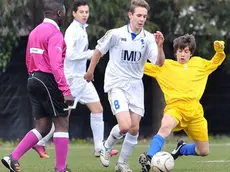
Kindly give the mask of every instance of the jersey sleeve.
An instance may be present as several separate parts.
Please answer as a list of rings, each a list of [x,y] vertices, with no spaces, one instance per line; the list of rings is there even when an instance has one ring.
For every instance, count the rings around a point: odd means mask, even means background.
[[[105,35],[97,41],[97,44],[96,49],[98,49],[103,55],[107,53],[109,49],[115,45],[116,44],[117,36],[115,34],[115,29],[110,29],[112,30],[107,31]]]
[[[146,64],[145,62],[144,70],[144,74],[152,77],[156,78],[160,71],[160,67],[154,64],[147,62]]]
[[[149,34],[149,38],[148,42],[149,41],[147,45],[147,50],[146,55],[149,61],[154,64],[157,62],[158,52],[157,44],[156,44],[154,36],[151,34]]]
[[[205,60],[205,64],[204,65],[205,67],[205,71],[209,74],[210,74],[218,68],[218,66],[220,66],[226,57],[226,54],[223,52],[217,52],[212,58],[211,60]]]
[[[63,44],[64,46],[64,39],[61,33],[60,34],[56,34],[51,37],[50,38],[48,44],[48,51],[50,64],[52,72],[56,81],[58,85],[58,87],[62,92],[64,96],[72,94],[70,92],[70,90],[65,77],[64,72],[63,56],[62,56],[64,49]]]
[[[69,60],[75,60],[90,59],[93,54],[93,50],[89,50],[83,51],[84,47],[82,47],[82,44],[80,40],[79,34],[77,34],[78,32],[78,30],[73,30],[72,28],[68,28],[65,33],[65,39],[64,37],[66,44],[67,48],[66,53],[66,58]]]

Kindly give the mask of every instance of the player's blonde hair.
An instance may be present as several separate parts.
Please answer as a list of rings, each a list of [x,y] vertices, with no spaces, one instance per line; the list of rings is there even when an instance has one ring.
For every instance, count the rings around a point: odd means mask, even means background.
[[[193,55],[196,49],[196,44],[195,37],[191,34],[192,35],[186,34],[184,35],[179,37],[175,39],[174,38],[173,44],[174,52],[175,54],[178,49],[183,49],[187,47],[189,47],[189,49],[192,55]]]
[[[150,8],[150,7],[148,3],[144,0],[131,0],[131,6],[130,4],[129,12],[134,13],[135,8],[137,7],[141,7],[146,8],[149,12]]]

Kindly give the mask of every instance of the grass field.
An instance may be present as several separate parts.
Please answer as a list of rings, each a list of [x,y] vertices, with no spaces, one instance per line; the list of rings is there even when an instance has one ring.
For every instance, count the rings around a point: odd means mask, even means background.
[[[210,145],[211,151],[208,157],[182,157],[176,160],[175,165],[173,172],[226,172],[230,171],[230,138],[220,139],[219,138],[210,140]],[[70,145],[70,149],[68,159],[68,165],[72,172],[113,172],[118,156],[112,158],[111,166],[107,168],[103,167],[100,163],[99,159],[93,156],[93,145],[91,144],[75,143]],[[55,163],[54,158],[55,154],[53,144],[47,146],[47,151],[51,157],[48,159],[40,159],[35,152],[36,151],[31,150],[26,154],[20,160],[22,172],[52,172]],[[147,151],[148,147],[148,143],[144,143],[140,141],[132,155],[128,163],[134,172],[140,172],[140,167],[137,160],[140,153]],[[11,152],[14,146],[11,144],[0,144],[0,155],[1,157]],[[165,144],[164,150],[171,151],[175,146],[175,141]],[[0,165],[0,172],[8,172],[9,170],[5,169],[1,163]],[[116,146],[118,150],[122,149],[120,145]]]

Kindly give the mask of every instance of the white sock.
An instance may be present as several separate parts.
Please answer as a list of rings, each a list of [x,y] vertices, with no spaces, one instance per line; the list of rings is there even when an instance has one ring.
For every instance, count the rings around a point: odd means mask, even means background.
[[[37,145],[43,146],[47,145],[46,144],[50,139],[53,135],[55,130],[55,127],[53,122],[52,125],[50,132],[37,143]]]
[[[94,147],[95,151],[100,151],[103,143],[104,137],[104,128],[103,113],[91,113],[90,118],[90,123],[93,135],[94,143]]]
[[[121,152],[119,157],[118,162],[122,163],[127,162],[128,159],[133,151],[135,146],[138,142],[138,133],[136,136],[130,135],[132,134],[127,133],[122,146]]]
[[[119,141],[123,138],[124,134],[120,132],[119,126],[118,124],[114,126],[111,131],[109,136],[105,142],[105,145],[103,145],[107,148],[111,148]]]

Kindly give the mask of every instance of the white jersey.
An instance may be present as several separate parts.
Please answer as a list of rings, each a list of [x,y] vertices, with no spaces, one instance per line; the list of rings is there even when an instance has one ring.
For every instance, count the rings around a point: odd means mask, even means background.
[[[143,29],[133,40],[131,34],[132,32],[129,25],[125,25],[125,26],[115,29],[110,30],[98,41],[98,45],[96,47],[104,56],[109,50],[109,61],[107,65],[105,74],[104,89],[106,93],[113,88],[121,88],[124,90],[129,89],[130,85],[133,81],[142,82],[143,73],[145,64],[148,58],[154,65],[157,61],[158,49],[153,34]]]
[[[82,24],[75,20],[74,20],[67,29],[65,33],[65,37],[64,37],[67,47],[66,53],[66,57],[64,63],[64,70],[67,80],[78,77],[83,81],[84,79],[83,77],[86,71],[86,63],[88,59],[90,59],[93,54],[93,50],[88,50],[88,36],[86,30],[87,24]]]

